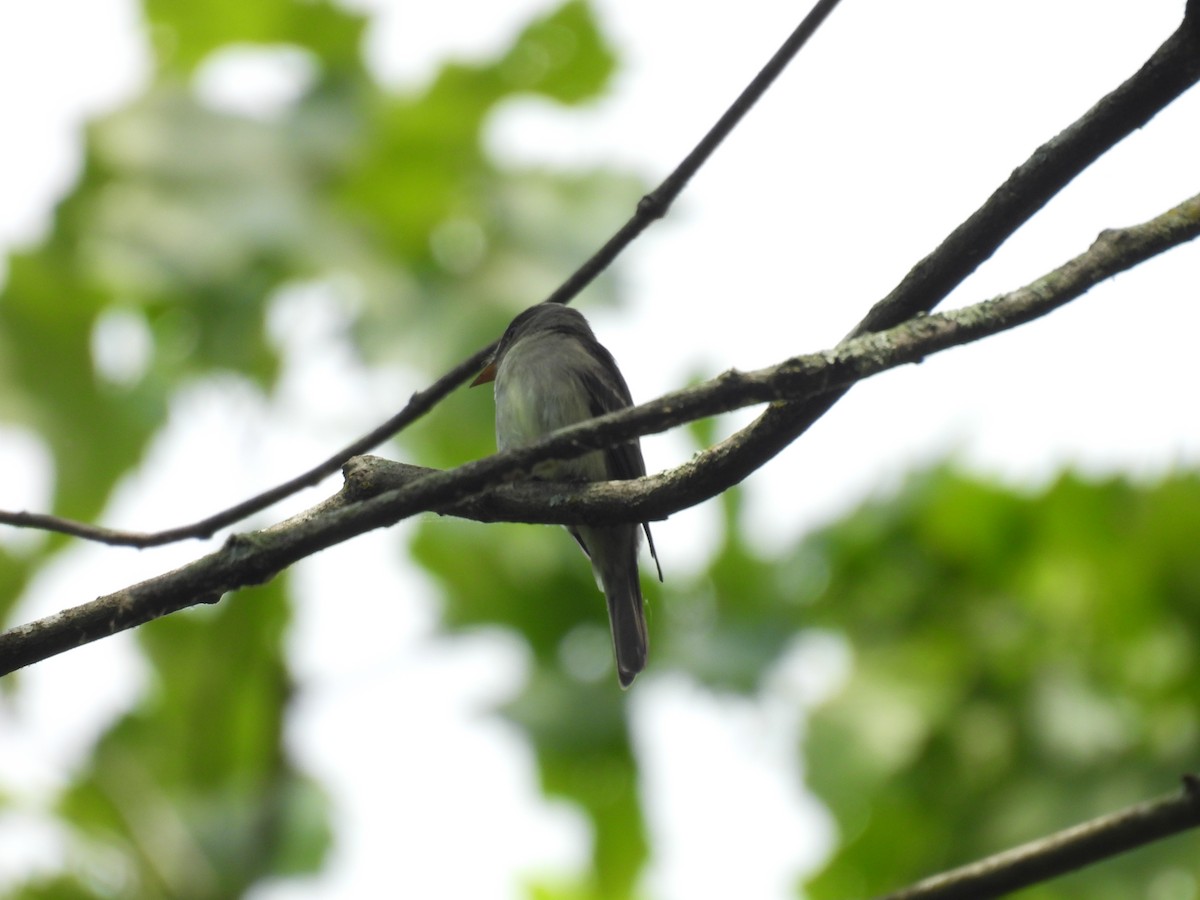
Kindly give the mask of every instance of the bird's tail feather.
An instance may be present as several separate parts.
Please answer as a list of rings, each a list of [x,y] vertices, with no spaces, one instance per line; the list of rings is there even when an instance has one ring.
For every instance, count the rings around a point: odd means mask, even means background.
[[[646,663],[648,643],[643,604],[636,567],[630,567],[629,577],[620,579],[619,583],[606,585],[606,596],[619,681],[622,688],[628,688],[638,673],[644,669]]]
[[[598,585],[606,597],[619,682],[626,689],[646,666],[648,642],[638,570],[638,526],[621,525],[605,527],[580,527],[569,530],[590,557]]]

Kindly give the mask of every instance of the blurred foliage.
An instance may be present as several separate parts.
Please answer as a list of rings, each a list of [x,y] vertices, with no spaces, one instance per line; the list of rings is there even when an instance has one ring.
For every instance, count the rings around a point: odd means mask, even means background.
[[[274,300],[296,284],[317,284],[354,311],[353,333],[363,358],[434,374],[497,335],[514,311],[542,298],[630,212],[642,186],[612,171],[552,172],[500,168],[484,151],[483,132],[498,104],[525,95],[573,105],[599,97],[616,65],[585,4],[571,1],[528,25],[495,60],[446,63],[423,88],[396,92],[373,83],[359,57],[366,19],[329,2],[205,0],[184,4],[145,0],[145,14],[158,68],[142,96],[89,125],[84,170],[42,244],[11,256],[0,302],[0,422],[38,436],[54,464],[53,512],[86,520],[100,519],[116,484],[135,471],[180,388],[219,375],[272,391],[281,363],[265,324]],[[1200,480],[1184,475],[1151,487],[1063,478],[1040,496],[1021,496],[938,468],[769,559],[747,542],[738,492],[717,499],[724,536],[706,572],[660,586],[646,579],[655,671],[678,671],[718,692],[752,694],[807,629],[844,634],[856,662],[847,684],[814,715],[800,749],[810,783],[835,813],[844,843],[806,890],[814,898],[860,898],[1160,792],[1197,761],[1196,644],[1200,566],[1192,547],[1200,522]],[[317,871],[331,839],[324,796],[292,766],[282,739],[292,682],[282,650],[289,619],[286,578],[205,609],[167,618],[137,630],[150,674],[144,696],[102,735],[62,793],[57,810],[77,852],[63,872],[19,888],[19,897],[233,897],[268,878]],[[443,586],[445,627],[458,632],[499,624],[527,638],[533,663],[530,681],[504,711],[532,741],[546,793],[571,800],[587,813],[596,840],[588,870],[528,888],[543,900],[635,897],[650,849],[626,713],[629,696],[616,690],[603,603],[575,546],[559,529],[476,524],[422,519],[410,550]],[[306,53],[313,72],[296,101],[253,117],[210,107],[191,86],[194,74],[233,44]],[[460,391],[403,440],[425,465],[450,465],[491,451],[490,401],[485,393]],[[1142,896],[1180,865],[1179,843],[1168,842],[1028,894],[1038,898]],[[67,541],[53,538],[0,548],[0,616],[7,617],[28,582]],[[94,347],[113,322],[144,331],[151,348],[143,365],[118,377],[101,365]],[[589,301],[613,297],[610,279],[591,289]],[[711,422],[690,429],[700,446],[711,441]]]
[[[1147,488],[1118,479],[1093,484],[1066,474],[1039,496],[1024,496],[937,469],[912,478],[900,496],[869,505],[805,542],[803,552],[830,573],[827,585],[808,613],[812,623],[846,630],[856,658],[853,676],[840,694],[812,718],[805,750],[810,786],[833,808],[845,842],[836,857],[807,890],[812,898],[865,897],[1174,789],[1182,773],[1197,770],[1200,715],[1197,637],[1200,633],[1200,564],[1193,538],[1200,530],[1200,477],[1183,474]],[[1191,871],[1182,836],[1022,894],[1033,899],[1151,897],[1147,885],[1171,883],[1171,872]]]
[[[607,171],[552,172],[498,167],[484,151],[483,133],[496,106],[519,96],[572,105],[599,97],[616,66],[585,2],[568,2],[529,23],[495,59],[445,64],[421,89],[393,91],[374,82],[360,59],[367,19],[324,0],[210,0],[183,4],[144,0],[145,28],[155,59],[155,76],[138,98],[87,126],[84,168],[41,244],[10,255],[0,299],[0,423],[39,439],[54,469],[52,512],[85,521],[100,520],[117,483],[137,470],[177,391],[202,378],[238,379],[265,393],[275,388],[282,361],[265,325],[275,300],[296,285],[316,285],[354,312],[353,332],[364,359],[432,373],[495,337],[515,311],[540,299],[632,210],[642,185]],[[266,878],[317,871],[330,841],[324,796],[289,764],[282,731],[292,688],[282,645],[289,615],[285,579],[206,609],[170,617],[137,630],[150,673],[147,693],[99,738],[86,764],[63,790],[58,812],[75,848],[65,871],[19,888],[24,897],[234,897]],[[301,53],[311,71],[295,100],[258,115],[210,106],[193,79],[228,50]],[[408,440],[425,462],[445,465],[491,451],[489,397],[479,393],[450,400],[446,420],[471,426],[422,429]],[[0,548],[0,619],[7,619],[29,581],[68,541],[51,536]],[[625,753],[615,771],[624,816],[638,818],[626,742],[613,736]],[[602,811],[612,800],[585,772],[572,783]],[[148,345],[146,354],[118,345],[118,366],[104,361],[114,331]],[[605,853],[634,873],[642,855],[619,847]],[[608,278],[591,292],[602,299],[613,294]],[[20,677],[6,679],[6,691],[20,690]]]
[[[81,887],[92,895],[126,897],[238,897],[261,878],[315,871],[330,843],[323,793],[290,765],[282,748],[283,721],[292,687],[283,656],[283,637],[289,613],[283,578],[268,586],[241,592],[236,600],[196,614],[169,617],[139,634],[154,676],[145,697],[106,732],[93,749],[87,765],[62,797],[59,811],[83,845],[78,852]]]

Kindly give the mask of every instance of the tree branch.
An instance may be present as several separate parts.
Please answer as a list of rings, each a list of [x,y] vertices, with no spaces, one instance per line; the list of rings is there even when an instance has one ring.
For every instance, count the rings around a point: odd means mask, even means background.
[[[296,517],[259,532],[231,536],[219,550],[181,568],[69,610],[0,634],[0,675],[194,604],[216,602],[225,592],[267,580],[296,561],[362,533],[428,510],[483,519],[557,523],[627,521],[661,518],[724,491],[720,468],[712,465],[753,431],[753,425],[675,469],[635,481],[591,485],[501,484],[549,458],[564,458],[759,402],[801,402],[831,391],[843,391],[857,380],[1030,321],[1079,296],[1100,281],[1200,234],[1200,194],[1145,224],[1102,233],[1086,252],[1018,291],[959,310],[916,318],[893,329],[849,340],[831,351],[793,358],[773,367],[746,373],[729,371],[710,382],[556,432],[536,442],[444,471],[360,461],[348,468],[346,485],[340,493]]]
[[[1195,775],[1185,775],[1180,793],[1130,807],[960,868],[928,878],[908,888],[883,896],[877,900],[986,900],[1053,879],[1061,875],[1200,825],[1200,782]]]
[[[507,477],[545,459],[571,456],[762,402],[797,402],[832,391],[843,391],[860,380],[907,363],[919,363],[930,354],[984,338],[1034,320],[1081,296],[1095,285],[1154,256],[1200,236],[1200,198],[1200,193],[1144,224],[1102,232],[1088,250],[1030,284],[1011,293],[950,312],[920,316],[893,329],[848,340],[833,350],[795,357],[771,367],[749,372],[730,370],[709,381],[561,431],[531,446],[522,467],[502,470]],[[708,460],[746,438],[753,426],[749,426],[680,467],[637,480],[586,486],[543,483],[512,485],[430,509],[483,522],[506,521],[552,524],[602,524],[660,519],[714,497],[725,488],[708,478]],[[357,501],[405,486],[422,476],[442,471],[360,456],[344,469]]]
[[[914,268],[888,296],[882,299],[848,335],[848,339],[895,325],[934,308],[1063,187],[1126,136],[1138,129],[1200,79],[1200,0],[1190,0],[1183,23],[1132,76],[1061,133],[1040,147],[991,195],[985,203]],[[774,404],[749,427],[739,441],[706,458],[712,481],[727,488],[740,482],[806,431],[842,397],[845,391],[828,393],[808,400]]]
[[[192,538],[208,538],[222,528],[242,520],[307,487],[314,486],[337,470],[350,458],[367,452],[395,435],[432,409],[437,403],[479,371],[495,346],[495,341],[468,357],[424,390],[414,393],[405,407],[393,417],[306,472],[235,505],[190,524],[155,532],[140,532],[112,529],[41,513],[0,511],[0,524],[56,532],[111,545],[149,548]],[[619,254],[656,220],[664,217],[682,190],[768,89],[841,0],[820,0],[698,144],[656,189],[642,198],[633,215],[607,242],[544,301],[567,304],[616,259]]]

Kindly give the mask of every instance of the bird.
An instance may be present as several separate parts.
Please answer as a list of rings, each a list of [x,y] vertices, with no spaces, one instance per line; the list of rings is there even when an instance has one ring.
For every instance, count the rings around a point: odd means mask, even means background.
[[[472,386],[494,382],[495,428],[499,451],[528,444],[554,431],[632,405],[631,393],[611,353],[599,343],[585,317],[573,308],[545,301],[520,312],[512,321]],[[638,568],[639,523],[608,525],[572,525],[567,528],[591,561],[596,583],[606,597],[618,682],[626,690],[647,664],[648,640]],[[589,482],[634,479],[647,474],[639,440],[634,440],[565,460],[548,460],[534,466],[533,477],[544,480]],[[640,523],[661,581],[662,573],[648,522]]]

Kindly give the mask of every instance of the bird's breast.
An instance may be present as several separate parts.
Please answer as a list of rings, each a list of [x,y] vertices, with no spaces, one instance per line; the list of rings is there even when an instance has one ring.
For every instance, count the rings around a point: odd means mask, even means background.
[[[496,432],[498,448],[502,450],[530,443],[556,430],[592,418],[588,392],[579,375],[581,367],[590,363],[585,354],[573,341],[562,339],[555,341],[530,338],[511,347],[498,366],[495,383]],[[537,475],[546,478],[604,480],[607,476],[602,453],[596,452],[570,461],[553,461],[537,468]]]

